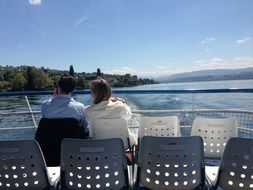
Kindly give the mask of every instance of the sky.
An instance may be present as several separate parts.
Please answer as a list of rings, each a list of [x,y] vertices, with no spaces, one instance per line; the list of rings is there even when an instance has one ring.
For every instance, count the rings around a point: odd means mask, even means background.
[[[198,70],[253,67],[253,0],[0,0],[0,66],[9,65],[13,66],[28,65],[63,70],[69,70],[69,66],[73,65],[75,72],[95,72],[99,67],[103,73],[114,74],[124,74],[129,73],[134,75],[153,77],[170,75],[177,73],[194,71]]]

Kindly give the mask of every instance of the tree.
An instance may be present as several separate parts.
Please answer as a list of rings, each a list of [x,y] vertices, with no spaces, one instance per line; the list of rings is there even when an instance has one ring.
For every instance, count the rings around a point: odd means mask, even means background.
[[[95,75],[100,76],[101,76],[101,72],[100,68],[97,68],[97,74]]]
[[[69,75],[73,76],[74,78],[74,70],[73,65],[70,65],[69,71]]]
[[[27,67],[27,84],[25,88],[27,90],[34,90],[35,86],[34,88],[33,80],[32,67]]]
[[[77,81],[77,89],[83,89],[87,86],[88,86],[87,82],[81,77],[79,77]]]
[[[0,81],[0,92],[2,92],[6,91],[11,90],[11,86],[10,88],[11,84],[11,83],[6,81],[2,81],[1,83]]]
[[[32,70],[33,80],[33,85],[37,91],[38,90],[43,89],[48,86],[48,77],[42,70],[37,68],[33,68]]]
[[[24,90],[24,88],[27,83],[27,81],[23,75],[24,74],[19,73],[15,75],[12,81],[12,89],[15,90]]]
[[[0,81],[3,81],[4,79],[4,71],[0,70]]]
[[[14,70],[15,69],[7,68],[4,73],[3,76],[4,81],[9,81],[9,82],[13,79],[15,74]]]
[[[38,90],[43,89],[48,86],[49,79],[48,78],[47,74],[42,70],[38,68],[32,67],[28,67],[27,70],[27,82],[26,89],[29,90]]]

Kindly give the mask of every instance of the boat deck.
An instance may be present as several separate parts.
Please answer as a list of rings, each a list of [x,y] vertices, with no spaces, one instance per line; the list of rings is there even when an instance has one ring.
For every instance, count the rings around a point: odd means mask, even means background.
[[[141,110],[134,108],[132,110],[133,114],[131,119],[128,123],[130,129],[137,137],[140,124],[140,118],[143,116],[157,117],[172,116],[177,116],[179,120],[180,128],[180,136],[190,136],[191,127],[195,118],[197,117],[214,118],[236,118],[237,122],[238,130],[238,136],[244,138],[253,138],[253,110],[231,109],[201,109],[195,108],[195,99],[193,94],[192,105],[191,109],[168,109],[156,110],[152,109],[145,110]],[[40,111],[32,111],[29,101],[28,94],[24,94],[26,105],[29,111],[4,112],[0,111],[0,140],[4,140],[29,139],[33,139],[37,128],[38,123],[41,117]],[[148,94],[153,93],[157,94],[164,93],[187,93],[191,94],[200,93],[253,93],[253,89],[242,89],[240,90],[236,89],[232,90],[230,89],[224,90],[205,90],[169,91],[118,91],[117,94],[126,93],[131,93],[135,94],[142,93]],[[209,179],[213,185],[216,183],[219,166],[212,167],[206,165],[206,173]],[[58,180],[60,176],[60,167],[48,167],[48,172],[51,180]],[[19,125],[18,123],[24,121],[30,121],[30,126]],[[13,115],[14,117],[19,119],[13,120]],[[2,123],[6,124],[10,123],[10,126],[6,125]],[[18,94],[9,94],[15,96]],[[88,94],[86,91],[84,94]],[[44,95],[45,93],[40,94]]]

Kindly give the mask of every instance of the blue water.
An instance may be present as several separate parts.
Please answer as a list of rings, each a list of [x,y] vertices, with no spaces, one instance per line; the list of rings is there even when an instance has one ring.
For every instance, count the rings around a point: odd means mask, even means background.
[[[185,109],[192,108],[192,94],[164,94],[162,95],[125,95],[124,97],[132,104],[136,106],[140,109]],[[197,94],[194,101],[195,103],[195,108],[218,108],[216,109],[225,108],[235,108],[247,110],[253,110],[253,94]],[[217,81],[201,82],[179,83],[167,83],[150,85],[134,87],[130,89],[147,89],[154,90],[152,89],[161,90],[170,90],[191,89],[213,89],[236,88],[253,88],[253,80],[234,80],[229,81]],[[127,88],[121,88],[124,89],[129,89]]]
[[[123,94],[120,95],[114,94],[114,96],[119,96],[125,98],[130,106],[135,109],[160,109],[188,109],[192,108],[192,101],[193,97],[192,94],[173,94],[145,95],[141,94],[135,95]],[[231,108],[247,110],[253,110],[253,94],[238,93],[236,94],[196,94],[194,102],[195,102],[194,109],[200,108],[229,109]],[[145,90],[149,89],[151,90],[155,89],[158,90],[163,89],[167,90],[174,89],[212,89],[235,88],[253,88],[253,80],[235,80],[233,81],[219,81],[201,82],[179,83],[168,83],[149,85],[140,86],[128,88],[120,88],[123,89],[141,89]],[[0,112],[28,111],[24,97],[1,97],[0,106]],[[17,125],[17,123],[23,127],[27,127],[33,125],[30,115],[21,115],[1,116],[0,114],[0,128],[8,127],[12,127]],[[50,97],[51,96],[30,96],[29,100],[33,111],[40,111],[40,106],[42,101]],[[91,98],[90,95],[78,95],[74,98],[88,106],[91,102]],[[36,115],[37,123],[39,120],[41,115]]]

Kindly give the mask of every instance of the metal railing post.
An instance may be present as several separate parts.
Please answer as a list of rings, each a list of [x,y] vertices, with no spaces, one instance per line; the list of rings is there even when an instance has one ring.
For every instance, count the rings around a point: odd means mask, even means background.
[[[37,128],[37,126],[35,118],[30,105],[29,101],[27,96],[25,96],[26,101],[28,109],[29,109],[29,112],[32,118],[33,123],[35,128]]]

